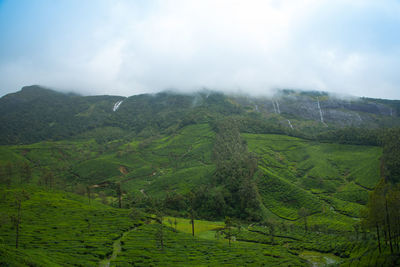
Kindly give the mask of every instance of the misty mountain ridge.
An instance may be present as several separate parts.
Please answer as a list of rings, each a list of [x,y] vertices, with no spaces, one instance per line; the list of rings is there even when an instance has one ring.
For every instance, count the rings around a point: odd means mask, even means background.
[[[208,90],[201,90],[195,93],[178,93],[171,90],[153,94],[136,95],[128,97],[104,95],[98,96],[83,96],[71,93],[63,93],[39,86],[24,86],[21,91],[3,96],[0,100],[0,143],[7,144],[29,143],[46,140],[58,140],[68,138],[92,137],[94,131],[104,131],[105,127],[110,139],[128,134],[142,136],[154,135],[160,133],[171,133],[188,124],[209,123],[225,116],[234,116],[242,123],[241,132],[264,133],[282,133],[291,135],[312,136],[334,130],[350,127],[369,129],[400,126],[400,101],[366,98],[340,97],[324,92],[288,90],[279,90],[271,97],[256,97],[234,94],[230,95]]]

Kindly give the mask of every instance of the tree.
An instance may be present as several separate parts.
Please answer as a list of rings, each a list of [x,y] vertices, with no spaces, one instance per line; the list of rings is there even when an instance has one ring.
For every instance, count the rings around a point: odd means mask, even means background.
[[[223,211],[224,215],[240,217],[244,219],[259,219],[256,213],[260,213],[260,201],[258,195],[258,190],[256,185],[252,179],[257,169],[257,157],[248,151],[246,142],[241,138],[238,126],[238,122],[233,119],[227,119],[217,123],[216,128],[216,134],[213,153],[213,158],[216,165],[216,170],[214,176],[214,183],[218,186],[222,186],[230,193],[226,195],[224,201],[230,208]],[[227,213],[232,210],[234,213]]]
[[[20,172],[21,178],[21,182],[29,182],[32,177],[32,171],[30,165],[28,163],[24,162],[21,167]]]
[[[304,228],[306,233],[308,232],[307,217],[310,215],[309,210],[303,207],[298,211],[298,213],[299,217],[303,219],[304,223]]]
[[[118,207],[121,208],[122,208],[122,194],[121,185],[122,184],[118,183],[116,185],[116,191],[118,199]]]
[[[100,191],[98,195],[99,195],[99,197],[101,200],[102,204],[107,205],[108,205],[108,201],[106,193],[104,191]]]
[[[24,190],[15,193],[15,202],[17,210],[17,214],[11,216],[11,219],[16,231],[16,248],[18,249],[19,246],[20,228],[22,213],[22,202],[29,199],[29,194]]]
[[[8,187],[9,187],[11,180],[8,174],[7,175],[6,166],[0,165],[0,183],[2,183],[6,185]]]
[[[156,221],[158,224],[158,228],[156,232],[156,238],[158,241],[162,250],[164,247],[164,240],[163,225],[163,221],[164,215],[162,210],[158,210],[156,214]]]
[[[188,197],[189,203],[189,207],[190,221],[192,228],[192,236],[194,236],[195,228],[194,218],[195,216],[194,206],[195,202],[195,195],[191,192],[189,192]]]
[[[4,180],[5,184],[9,187],[11,184],[13,173],[13,164],[9,162],[7,162],[4,167]]]
[[[357,223],[353,225],[354,230],[356,235],[356,240],[357,242],[359,238],[360,224]]]
[[[368,228],[376,232],[379,251],[381,252],[381,232],[383,232],[383,236],[385,240],[385,243],[390,245],[391,253],[394,253],[393,242],[397,248],[399,247],[400,221],[400,213],[398,209],[400,205],[400,185],[393,185],[386,182],[383,177],[380,182],[370,194],[367,209],[367,213],[362,223]]]
[[[134,207],[132,207],[130,212],[129,214],[129,218],[135,222],[135,223],[139,220],[144,218],[144,216],[143,212],[142,212],[138,209]]]
[[[390,129],[385,132],[383,139],[383,151],[381,171],[381,175],[385,180],[395,184],[400,182],[400,129]]]
[[[233,237],[232,232],[232,219],[230,217],[226,217],[225,220],[225,236],[229,241],[229,246],[231,245],[232,235]]]
[[[269,219],[265,221],[265,225],[268,227],[270,236],[271,244],[274,244],[275,242],[274,238],[275,236],[275,229],[276,223],[273,219]]]
[[[400,216],[398,208],[400,204],[400,129],[388,129],[384,134],[382,138],[383,151],[383,155],[381,158],[381,166],[380,171],[381,177],[380,181],[373,191],[370,194],[367,208],[367,213],[362,223],[365,226],[376,232],[379,251],[381,252],[381,232],[383,232],[383,236],[386,244],[389,242],[391,253],[394,253],[393,244],[394,243],[399,251],[400,220]]]
[[[167,218],[169,219],[167,220],[171,228],[173,228],[174,232],[175,230],[173,227],[173,222],[171,218]]]
[[[91,203],[91,190],[90,186],[87,186],[86,188],[89,204],[90,206]]]
[[[49,170],[44,170],[42,173],[41,180],[40,178],[40,183],[44,185],[49,188],[52,188],[54,183],[54,177],[53,173]]]
[[[175,232],[177,232],[177,227],[178,223],[176,217],[174,220]]]

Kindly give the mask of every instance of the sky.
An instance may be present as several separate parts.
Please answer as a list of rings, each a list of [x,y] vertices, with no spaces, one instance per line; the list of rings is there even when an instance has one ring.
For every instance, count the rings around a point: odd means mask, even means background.
[[[395,99],[400,99],[400,0],[181,0],[8,0],[0,0],[0,96],[20,90],[22,86],[36,84],[63,91],[72,91],[86,95],[107,94],[128,96],[143,93],[153,93],[167,89],[189,92],[205,88],[215,90],[256,95],[267,95],[277,89],[316,90],[348,95]]]

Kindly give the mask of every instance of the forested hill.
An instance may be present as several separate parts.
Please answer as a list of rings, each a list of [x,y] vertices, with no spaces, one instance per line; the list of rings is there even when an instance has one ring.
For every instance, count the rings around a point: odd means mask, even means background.
[[[367,134],[366,129],[400,126],[400,101],[359,98],[338,98],[322,92],[306,92],[287,90],[279,91],[272,97],[252,97],[228,95],[209,91],[201,91],[191,94],[182,94],[171,92],[137,95],[126,98],[119,96],[82,96],[74,94],[65,94],[38,86],[28,86],[17,92],[3,96],[0,100],[0,144],[24,144],[47,140],[58,140],[74,138],[96,138],[100,141],[108,141],[129,135],[147,137],[162,133],[170,134],[189,124],[210,123],[223,117],[234,116],[239,122],[241,132],[258,133],[281,133],[308,138],[332,139],[337,138],[347,143],[349,133],[355,133],[354,128],[363,129],[363,134]],[[338,129],[342,129],[339,135]],[[353,128],[346,132],[349,127]]]

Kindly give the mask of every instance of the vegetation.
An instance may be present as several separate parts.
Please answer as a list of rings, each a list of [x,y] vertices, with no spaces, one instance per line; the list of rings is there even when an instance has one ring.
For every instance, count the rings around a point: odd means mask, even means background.
[[[61,94],[42,88],[32,87],[1,98],[0,113],[0,138],[2,145],[0,149],[0,265],[23,266],[137,266],[202,265],[212,266],[231,265],[260,265],[305,266],[309,264],[370,265],[397,265],[399,260],[400,215],[397,208],[400,204],[399,143],[400,131],[395,129],[385,130],[375,128],[380,122],[379,116],[375,114],[363,127],[342,128],[332,122],[325,126],[294,115],[291,110],[297,104],[284,94],[282,112],[270,113],[267,100],[258,100],[242,97],[231,97],[206,91],[193,95],[164,93],[126,98],[108,96],[88,97]],[[312,93],[306,94],[288,91],[288,95],[301,99],[328,101],[328,95]],[[352,105],[366,113],[376,104],[393,106],[393,103],[366,100]],[[291,129],[281,123],[288,118],[296,127]],[[50,110],[40,110],[44,96]],[[112,111],[113,104],[124,101],[117,111]],[[381,123],[396,122],[394,116]],[[40,129],[26,121],[38,122]],[[12,118],[19,118],[15,124],[10,122]]]

